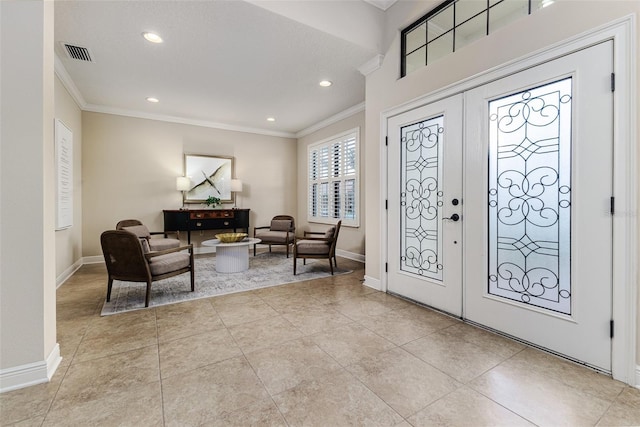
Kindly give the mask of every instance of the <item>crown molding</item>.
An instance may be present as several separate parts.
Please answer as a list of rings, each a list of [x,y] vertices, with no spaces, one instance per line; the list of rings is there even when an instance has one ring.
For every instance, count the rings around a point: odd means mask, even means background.
[[[366,2],[374,6],[383,11],[385,11],[391,7],[391,6],[397,2],[397,0],[363,0]]]
[[[85,111],[109,114],[135,118],[154,120],[172,123],[183,124],[211,128],[232,131],[287,138],[296,138],[296,134],[289,132],[283,132],[264,129],[232,125],[204,120],[188,119],[188,118],[147,113],[139,111],[116,108],[97,105],[88,104],[82,109]]]
[[[290,132],[283,132],[257,128],[239,126],[201,120],[197,120],[180,117],[152,114],[133,110],[121,109],[87,103],[64,66],[62,61],[56,53],[54,56],[54,67],[55,73],[81,110],[86,111],[118,115],[136,118],[140,118],[174,123],[191,125],[232,131],[287,138],[296,138],[295,134]]]
[[[76,103],[83,110],[87,104],[84,98],[79,90],[68,73],[61,60],[56,53],[54,56],[54,69],[55,73]]]
[[[381,67],[384,57],[385,56],[381,54],[377,54],[358,68],[358,71],[366,77],[367,76]]]
[[[295,138],[300,138],[310,134],[314,132],[337,122],[365,110],[365,102],[362,102],[339,113],[311,126],[300,131],[295,134]]]
[[[88,104],[71,78],[59,57],[55,54],[55,73],[81,110],[85,111],[123,116],[128,117],[146,119],[225,130],[286,138],[300,138],[364,110],[365,102],[360,103],[303,130],[296,133],[240,126],[203,120],[190,119],[182,117],[154,114],[133,110],[123,109],[92,104]],[[359,70],[371,63],[378,61],[378,65],[371,69],[370,73],[378,68],[384,55],[376,55],[373,59],[364,64]]]

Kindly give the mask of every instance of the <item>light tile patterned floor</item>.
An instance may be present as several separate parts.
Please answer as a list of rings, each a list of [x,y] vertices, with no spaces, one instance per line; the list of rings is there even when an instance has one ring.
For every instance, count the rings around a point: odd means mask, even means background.
[[[339,262],[355,271],[351,274],[104,317],[99,316],[106,289],[106,275],[103,265],[84,266],[58,290],[57,327],[63,362],[50,383],[0,394],[0,425],[41,426],[212,426],[235,425],[295,426],[570,425],[640,425],[640,391],[597,373],[362,285],[363,265],[342,258]]]

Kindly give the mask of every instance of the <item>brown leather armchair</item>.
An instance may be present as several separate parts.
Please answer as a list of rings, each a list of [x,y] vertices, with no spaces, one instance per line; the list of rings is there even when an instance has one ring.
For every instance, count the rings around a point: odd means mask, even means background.
[[[144,247],[139,238],[135,234],[125,230],[111,230],[101,233],[101,245],[108,273],[107,301],[110,301],[113,280],[117,280],[137,282],[146,282],[145,308],[149,306],[149,302],[152,282],[185,273],[190,271],[191,292],[195,291],[194,278],[194,268],[193,245],[189,245],[155,252],[145,252]],[[182,252],[188,249],[188,253]]]
[[[296,274],[297,262],[297,258],[301,258],[306,265],[306,258],[324,259],[328,259],[332,276],[334,273],[334,265],[337,269],[337,262],[335,250],[341,225],[341,220],[336,225],[330,228],[325,232],[304,232],[304,236],[301,240],[296,239],[294,246],[294,275]]]
[[[141,239],[145,239],[149,247],[149,251],[160,251],[168,249],[180,247],[181,243],[179,239],[163,237],[157,238],[152,238],[152,236],[166,234],[163,232],[150,232],[148,228],[140,221],[136,219],[128,219],[117,222],[116,226],[116,230],[126,230],[135,234]]]
[[[293,217],[289,215],[277,215],[272,218],[270,226],[254,227],[254,237],[262,240],[261,244],[269,244],[269,252],[271,252],[271,245],[286,245],[286,256],[289,257],[290,247],[295,242],[295,221]],[[254,243],[254,257],[256,254],[256,246]]]

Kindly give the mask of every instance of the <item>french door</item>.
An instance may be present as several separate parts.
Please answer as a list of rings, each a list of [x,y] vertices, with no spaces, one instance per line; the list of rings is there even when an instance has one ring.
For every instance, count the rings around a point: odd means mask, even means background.
[[[612,297],[612,218],[611,213],[613,145],[611,74],[614,42],[608,41],[467,92],[466,134],[478,136],[468,144],[465,189],[465,208],[478,214],[478,227],[465,228],[465,318],[525,340],[607,371],[611,370],[611,349],[610,328]]]
[[[613,169],[613,98],[610,86],[614,45],[610,40],[517,73],[389,119],[388,178],[388,290],[607,371],[611,370],[612,222],[610,211]]]
[[[460,94],[413,110],[390,119],[389,128],[395,130],[389,134],[388,146],[389,172],[388,216],[389,234],[388,290],[441,310],[460,316],[462,312],[462,243],[461,239],[462,199],[462,130],[461,123],[463,99]]]

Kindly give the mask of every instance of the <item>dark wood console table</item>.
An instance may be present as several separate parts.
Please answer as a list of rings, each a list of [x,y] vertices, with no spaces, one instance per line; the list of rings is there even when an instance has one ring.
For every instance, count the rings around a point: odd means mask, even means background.
[[[200,230],[228,230],[232,229],[235,233],[238,229],[249,232],[249,213],[250,209],[195,209],[191,210],[163,210],[164,216],[164,232],[187,231],[188,243],[190,242],[191,231]]]

